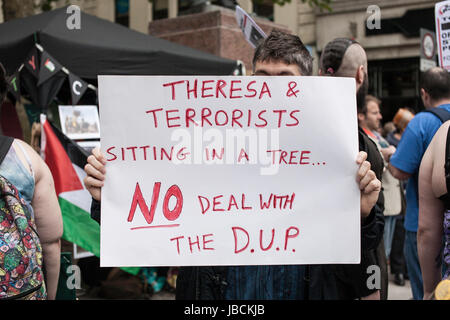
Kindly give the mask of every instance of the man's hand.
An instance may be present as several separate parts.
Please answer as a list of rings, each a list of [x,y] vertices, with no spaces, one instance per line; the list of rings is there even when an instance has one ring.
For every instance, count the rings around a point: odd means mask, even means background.
[[[95,200],[100,201],[101,199],[101,189],[104,183],[106,171],[105,168],[106,160],[98,147],[97,147],[92,150],[92,155],[89,156],[87,160],[89,162],[85,165],[84,169],[87,175],[84,179],[84,184],[86,188],[90,193]]]
[[[396,149],[394,146],[389,146],[389,147],[381,149],[381,152],[385,160],[388,162],[390,161],[390,157],[395,153]]]
[[[357,173],[357,182],[361,191],[361,218],[366,218],[370,213],[372,209],[376,203],[378,199],[379,193],[381,190],[381,182],[377,178],[374,172],[370,170],[371,166],[367,160],[367,153],[363,152],[359,152],[357,157],[356,162],[360,167]]]

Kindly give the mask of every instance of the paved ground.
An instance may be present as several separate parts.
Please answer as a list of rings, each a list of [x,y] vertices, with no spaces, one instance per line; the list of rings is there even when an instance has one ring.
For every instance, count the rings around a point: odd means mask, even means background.
[[[388,291],[388,300],[408,300],[412,299],[412,295],[409,281],[406,280],[405,286],[399,286],[390,281]],[[161,292],[154,294],[150,297],[150,300],[174,300],[175,296],[172,292],[162,291]],[[94,296],[85,295],[78,298],[82,300],[101,299]]]
[[[412,299],[412,293],[409,280],[405,280],[405,286],[399,286],[394,283],[392,279],[391,278],[389,282],[388,293],[388,300],[408,300]]]
[[[391,274],[390,278],[388,290],[388,300],[408,300],[412,299],[412,294],[409,280],[406,280],[405,286],[399,286],[394,283]],[[162,291],[157,293],[149,297],[150,300],[175,300],[175,294],[171,292],[166,291]],[[91,293],[87,293],[83,291],[79,291],[79,300],[93,300],[102,299],[95,295],[95,289]]]
[[[396,285],[392,280],[389,282],[388,293],[388,300],[408,300],[412,299],[412,294],[409,280],[405,280],[405,286],[400,286]],[[151,300],[173,300],[174,298],[174,294],[163,291],[162,292],[155,294],[151,297]]]

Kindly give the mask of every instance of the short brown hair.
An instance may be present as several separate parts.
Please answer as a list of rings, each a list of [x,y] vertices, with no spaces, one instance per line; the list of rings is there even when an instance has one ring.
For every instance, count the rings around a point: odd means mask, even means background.
[[[376,97],[372,95],[366,95],[365,100],[365,102],[363,108],[358,113],[367,114],[367,106],[370,101],[374,102],[379,106],[381,106],[381,100]]]
[[[286,33],[282,31],[274,29],[267,38],[262,41],[258,46],[255,51],[252,63],[253,63],[253,69],[257,61],[265,62],[263,61],[281,61],[287,64],[294,64],[298,66],[301,75],[308,76],[312,74],[312,66],[313,58],[298,36]]]
[[[435,101],[443,99],[450,99],[450,75],[448,71],[444,69],[439,67],[435,67],[430,69],[423,73],[420,83],[421,88],[425,90],[430,96]]]

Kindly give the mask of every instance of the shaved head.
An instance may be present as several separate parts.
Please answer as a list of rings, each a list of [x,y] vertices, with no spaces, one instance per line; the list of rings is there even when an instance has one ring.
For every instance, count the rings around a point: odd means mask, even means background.
[[[341,77],[355,77],[356,74],[360,66],[364,66],[364,70],[367,74],[367,57],[364,49],[357,43],[355,43],[348,47],[343,57],[342,62],[339,68],[334,75]]]
[[[353,77],[355,78],[359,68],[363,65],[363,72],[367,73],[367,57],[364,48],[359,43],[354,40],[346,38],[336,38],[328,43],[325,47],[321,55],[319,68],[322,75],[345,77]]]
[[[365,103],[365,97],[368,91],[368,68],[367,57],[364,48],[359,43],[352,39],[344,38],[336,38],[328,43],[325,47],[323,51],[320,59],[319,74],[324,76],[349,77],[356,79],[357,99],[357,105],[358,111],[361,111]]]

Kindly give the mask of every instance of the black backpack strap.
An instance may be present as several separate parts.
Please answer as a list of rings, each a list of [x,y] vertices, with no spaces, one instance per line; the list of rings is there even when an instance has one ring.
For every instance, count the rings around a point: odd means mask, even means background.
[[[2,163],[12,144],[14,140],[14,138],[1,135],[0,136],[0,164]]]
[[[422,112],[428,112],[433,114],[440,119],[442,123],[447,122],[445,121],[450,120],[450,112],[447,111],[447,110],[440,108],[433,108],[425,110]]]

